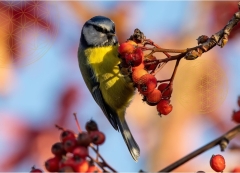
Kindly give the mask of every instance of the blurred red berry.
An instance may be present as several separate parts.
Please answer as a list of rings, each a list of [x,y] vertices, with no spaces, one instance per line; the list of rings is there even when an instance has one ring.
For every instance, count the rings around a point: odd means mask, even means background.
[[[89,166],[89,165],[88,161],[84,160],[80,159],[82,160],[76,160],[73,166],[73,170],[76,172],[86,172],[88,170]]]
[[[232,120],[237,123],[240,123],[240,111],[236,111],[238,112],[234,112],[232,116]]]
[[[235,173],[240,173],[240,166],[236,167],[230,172]]]
[[[133,53],[133,52],[135,48],[132,44],[128,42],[124,42],[123,44],[122,42],[118,48],[118,51],[120,55],[123,55]]]
[[[161,91],[157,89],[154,89],[153,92],[149,93],[146,97],[146,100],[148,104],[152,106],[157,105],[157,104],[161,99],[161,95],[162,97]]]
[[[225,168],[225,160],[223,156],[218,154],[219,155],[212,155],[211,159],[210,160],[210,165],[213,170],[217,172],[222,172]]]
[[[59,168],[59,164],[60,160],[58,157],[56,157],[48,159],[45,163],[45,167],[47,171],[52,172],[58,172]]]
[[[59,163],[59,169],[66,168],[64,167],[69,167],[73,168],[74,164],[75,164],[75,160],[72,158],[65,158],[67,159],[62,159]]]
[[[74,162],[73,158],[64,158],[66,159],[62,159],[59,163],[58,167],[60,168],[58,169],[61,169],[65,167],[73,167],[75,160]]]
[[[64,143],[66,140],[71,139],[75,139],[75,135],[74,132],[73,132],[69,130],[65,130],[61,132],[63,133],[60,134],[60,141]]]
[[[43,171],[39,169],[38,169],[33,166],[30,172],[31,173],[42,173]]]
[[[158,88],[162,93],[162,96],[165,97],[170,97],[172,93],[172,88],[170,85],[169,88],[166,90],[165,90],[168,85],[168,83],[163,83],[159,85]]]
[[[85,146],[85,147],[89,146],[91,142],[91,138],[89,134],[86,132],[82,132],[78,134],[77,140],[77,144],[80,146]]]
[[[161,99],[157,105],[157,109],[159,113],[165,115],[169,114],[172,110],[172,105],[171,105],[169,100],[165,99],[162,99],[162,101]]]
[[[149,73],[145,70],[143,69],[136,69],[138,70],[134,70],[132,74],[132,80],[136,83],[138,83],[139,79],[144,75]]]
[[[74,157],[79,157],[84,159],[88,156],[89,152],[88,153],[88,148],[87,148],[83,146],[78,146],[80,147],[76,147],[73,151],[72,154],[73,152]]]
[[[157,84],[157,79],[155,78],[156,77],[150,74],[146,74],[144,75],[139,79],[138,84],[138,88],[140,93],[144,95],[146,95],[150,93],[156,88]]]
[[[58,143],[53,144],[51,150],[51,151],[54,155],[58,157],[63,157],[61,156],[66,154],[66,152],[62,143],[60,142],[56,142]]]
[[[99,145],[103,144],[105,140],[105,136],[102,132],[98,131],[94,131],[90,133],[90,134],[92,141],[93,144]]]
[[[98,129],[97,123],[95,121],[91,120],[87,122],[85,126],[85,128],[88,132],[93,131],[97,131]]]
[[[87,171],[89,173],[102,173],[102,172],[97,166],[93,165],[89,166],[89,167]]]
[[[76,139],[71,139],[71,138],[67,140],[63,143],[65,151],[70,152],[72,152],[77,145],[77,143]]]
[[[69,172],[74,172],[73,168],[69,166],[66,166],[58,169],[60,170],[57,172],[66,172],[71,173]]]

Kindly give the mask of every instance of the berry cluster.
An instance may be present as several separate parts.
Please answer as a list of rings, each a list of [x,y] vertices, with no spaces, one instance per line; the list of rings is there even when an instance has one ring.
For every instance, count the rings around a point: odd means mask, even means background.
[[[118,49],[119,55],[121,61],[120,68],[121,72],[126,72],[123,74],[128,74],[134,83],[140,94],[143,95],[143,101],[146,101],[147,104],[151,106],[157,106],[157,109],[160,115],[162,114],[165,115],[169,114],[172,110],[173,107],[170,103],[170,99],[172,92],[172,82],[166,83],[162,83],[162,81],[158,81],[155,76],[154,71],[159,68],[159,64],[155,62],[156,57],[152,55],[144,56],[142,47],[142,43],[137,40],[128,40],[121,44]]]
[[[236,122],[236,123],[240,123],[240,110],[236,111],[233,111],[232,120]],[[240,109],[240,95],[238,98],[238,105]]]
[[[97,124],[93,120],[89,120],[91,121],[87,122],[85,127],[87,131],[83,131],[76,135],[73,131],[64,129],[56,125],[62,131],[60,135],[60,142],[56,142],[56,143],[52,145],[51,151],[54,156],[45,162],[45,167],[47,171],[52,172],[102,172],[102,170],[94,164],[98,161],[90,156],[88,151],[89,147],[93,148],[98,155],[98,144],[99,145],[103,144],[105,140],[105,136],[102,132],[98,130]],[[33,168],[32,171],[37,172],[35,168]],[[94,146],[97,146],[96,150]]]

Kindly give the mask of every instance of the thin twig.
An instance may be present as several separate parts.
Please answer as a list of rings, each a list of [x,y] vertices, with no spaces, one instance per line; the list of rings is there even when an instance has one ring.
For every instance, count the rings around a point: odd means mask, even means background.
[[[105,172],[107,172],[102,163],[100,163],[100,162],[89,155],[87,156],[93,161],[100,167],[101,167],[101,169]]]
[[[82,131],[78,120],[77,115],[76,113],[73,113],[75,119],[78,129],[78,130],[81,134]]]
[[[102,161],[104,165],[105,166],[109,168],[112,172],[117,172],[115,169],[110,166],[100,154],[97,150],[98,149],[94,149],[96,148],[92,145],[94,144],[90,144],[90,146],[93,150],[98,156]]]
[[[172,80],[170,79],[167,79],[163,80],[157,80],[158,83],[166,82]]]

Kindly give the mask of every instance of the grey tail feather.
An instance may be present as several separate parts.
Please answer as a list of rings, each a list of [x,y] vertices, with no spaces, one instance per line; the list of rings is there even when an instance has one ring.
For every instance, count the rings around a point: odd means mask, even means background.
[[[117,119],[118,125],[122,135],[129,150],[132,156],[135,161],[138,161],[138,159],[140,155],[140,149],[138,145],[133,137],[129,128],[125,119],[123,120],[125,121],[120,120],[118,116],[116,119]]]

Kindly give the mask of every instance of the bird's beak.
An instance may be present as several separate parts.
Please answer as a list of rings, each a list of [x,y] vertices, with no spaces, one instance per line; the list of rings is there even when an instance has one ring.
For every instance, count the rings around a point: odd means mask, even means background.
[[[114,33],[107,33],[108,38],[109,37],[117,35]]]

